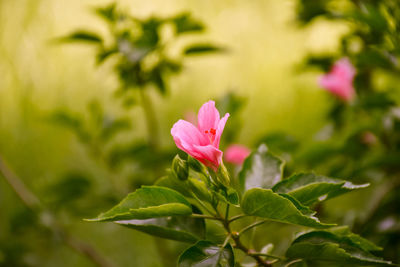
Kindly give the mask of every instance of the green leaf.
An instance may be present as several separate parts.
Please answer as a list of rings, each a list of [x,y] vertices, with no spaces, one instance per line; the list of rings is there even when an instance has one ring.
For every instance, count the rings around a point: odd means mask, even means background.
[[[105,61],[107,59],[114,54],[116,54],[118,51],[119,50],[114,47],[106,49],[103,48],[101,51],[100,50],[96,56],[96,64],[99,65]]]
[[[180,14],[173,18],[172,19],[172,23],[174,23],[176,28],[176,33],[179,34],[191,32],[201,31],[205,29],[202,23],[193,19],[190,14],[186,13],[183,14]]]
[[[318,239],[323,239],[327,241],[335,242],[345,244],[349,246],[357,247],[357,248],[367,252],[374,251],[378,251],[382,250],[382,248],[356,234],[352,233],[347,226],[336,227],[328,230],[322,230],[309,232],[300,236],[296,240],[296,242],[317,240]]]
[[[104,7],[99,7],[94,10],[97,15],[109,22],[114,22],[116,19],[117,18],[116,13],[116,3],[112,3]]]
[[[201,200],[211,203],[213,198],[213,196],[210,190],[203,181],[193,178],[189,178],[187,183],[190,188],[191,191]]]
[[[302,214],[310,216],[315,215],[316,212],[310,209],[309,207],[305,206],[298,201],[298,200],[291,196],[287,194],[282,194],[278,194],[281,196],[285,198],[286,198],[291,201]]]
[[[392,266],[391,262],[386,261],[371,254],[369,251],[380,249],[372,243],[349,231],[347,226],[324,231],[313,231],[299,236],[292,244],[286,252],[286,256],[290,259],[302,259],[307,260],[307,262],[313,261],[324,262],[322,261],[348,264],[371,265],[387,265]]]
[[[237,206],[239,206],[239,195],[235,189],[231,187],[230,187],[225,190],[214,191],[214,193],[219,200],[225,203],[231,204]]]
[[[223,248],[209,241],[199,241],[198,243],[184,251],[180,257],[178,263],[178,267],[234,267],[234,257],[233,250],[230,244],[228,244]]]
[[[315,202],[325,200],[348,192],[354,190],[367,187],[370,184],[355,185],[350,182],[344,180],[317,175],[313,173],[300,173],[283,180],[275,185],[272,189],[275,192],[280,193],[284,193],[288,194],[292,196],[305,205],[309,205]]]
[[[142,220],[130,220],[116,221],[116,223],[151,235],[157,236],[163,238],[179,241],[193,243],[197,242],[199,240],[204,239],[205,235],[205,223],[204,219],[200,218],[193,218],[186,216],[172,216],[170,217],[156,218],[152,219]],[[200,213],[200,211],[193,206],[194,213]]]
[[[90,43],[101,44],[102,42],[102,38],[95,33],[84,30],[80,30],[72,33],[64,37],[61,37],[59,40],[62,42],[86,42]]]
[[[310,215],[307,209],[306,213],[303,207],[300,211],[293,202],[286,197],[273,192],[271,189],[266,189],[254,188],[249,190],[244,194],[241,206],[244,213],[248,215],[261,217],[280,222],[316,228],[327,228],[335,225],[320,223],[318,219]]]
[[[225,51],[225,49],[221,47],[216,46],[211,44],[193,44],[195,45],[191,45],[183,49],[185,50],[183,51],[185,55],[195,55],[203,53],[217,52],[221,52]]]
[[[268,150],[266,145],[262,144],[261,146],[246,159],[244,163],[241,171],[239,174],[239,182],[242,190],[247,190],[251,188],[261,187],[262,188],[272,188],[277,182],[281,180],[284,166],[285,163],[279,158],[271,154]]]
[[[143,186],[143,187],[130,194],[117,205],[108,211],[99,215],[97,218],[91,219],[88,221],[114,221],[138,219],[144,219],[182,215],[189,215],[193,212],[190,203],[178,192],[168,188],[156,186]]]

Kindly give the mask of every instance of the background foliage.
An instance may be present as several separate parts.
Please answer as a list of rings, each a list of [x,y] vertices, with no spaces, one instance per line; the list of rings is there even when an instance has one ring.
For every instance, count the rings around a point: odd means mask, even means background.
[[[160,83],[145,85],[154,107],[159,136],[157,159],[153,159],[147,138],[147,129],[137,90],[132,90],[123,97],[116,95],[121,86],[120,77],[114,73],[115,61],[106,61],[100,66],[96,66],[96,50],[90,45],[57,45],[60,36],[66,36],[77,29],[88,29],[103,36],[108,45],[113,41],[106,24],[93,14],[94,7],[108,5],[108,1],[2,1],[0,3],[0,121],[0,153],[7,163],[35,194],[46,208],[39,213],[33,212],[22,204],[4,181],[0,178],[0,263],[5,266],[72,266],[92,266],[91,261],[64,244],[65,234],[48,226],[53,226],[49,213],[54,214],[62,223],[62,228],[92,245],[117,266],[171,266],[182,247],[180,243],[162,241],[131,230],[109,224],[99,224],[95,226],[80,219],[94,217],[106,207],[110,207],[139,185],[151,183],[164,172],[164,165],[154,168],[155,163],[172,160],[175,152],[169,132],[172,124],[186,112],[194,110],[207,99],[220,99],[220,111],[228,110],[232,113],[242,103],[241,109],[228,124],[223,145],[233,141],[253,147],[264,140],[284,157],[305,158],[296,148],[306,148],[313,144],[315,134],[331,120],[328,115],[337,104],[333,98],[316,86],[316,79],[321,70],[314,69],[303,71],[306,54],[323,55],[322,66],[325,71],[334,58],[349,54],[346,49],[346,35],[358,40],[365,35],[354,33],[354,26],[345,19],[333,19],[326,10],[349,10],[339,1],[330,1],[328,8],[320,8],[304,1],[306,8],[301,11],[297,1],[203,1],[199,2],[175,1],[118,1],[120,8],[144,20],[152,15],[162,18],[172,17],[187,12],[207,29],[199,34],[192,34],[177,42],[172,54],[191,43],[210,43],[226,48],[224,52],[194,56],[183,60],[182,72],[167,79],[167,91]],[[372,191],[361,191],[328,202],[324,216],[351,225],[360,217]],[[396,87],[398,82],[395,75],[387,75],[385,65],[372,76],[371,83],[380,91]],[[293,169],[315,168],[322,174],[335,174],[328,165],[305,161],[303,166],[289,166]],[[268,239],[275,241],[288,232],[291,226],[283,226]],[[342,171],[345,178],[352,176],[364,180],[350,169]],[[382,23],[378,16],[364,19],[372,19],[373,26],[380,27]],[[391,98],[399,101],[398,90],[391,90]],[[394,261],[398,248],[386,255]],[[373,28],[369,33],[376,37],[382,30]],[[300,26],[320,14],[312,23],[306,27]],[[223,96],[233,90],[239,97]],[[356,146],[350,157],[360,153]],[[349,140],[346,135],[334,140]],[[393,205],[382,208],[391,212]],[[164,97],[157,90],[166,91]],[[355,203],[350,207],[344,203]]]

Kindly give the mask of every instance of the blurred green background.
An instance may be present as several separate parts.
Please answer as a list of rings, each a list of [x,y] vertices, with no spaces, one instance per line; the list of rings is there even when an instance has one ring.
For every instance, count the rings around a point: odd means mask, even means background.
[[[105,1],[20,0],[16,1],[0,0],[0,152],[12,169],[41,200],[46,203],[57,197],[57,181],[64,179],[66,175],[77,176],[84,172],[89,178],[90,188],[84,198],[78,200],[73,207],[77,214],[73,216],[61,205],[56,207],[63,225],[81,239],[89,243],[117,266],[161,266],[157,244],[161,241],[138,232],[108,224],[88,224],[81,219],[92,217],[105,208],[103,204],[94,205],[96,195],[110,185],[110,171],[100,168],[73,134],[64,128],[49,122],[48,117],[55,109],[67,109],[85,116],[89,102],[97,98],[106,112],[115,116],[126,115],[133,119],[133,128],[120,139],[146,135],[141,107],[135,107],[129,110],[123,109],[113,95],[118,82],[109,63],[96,68],[94,52],[88,45],[56,45],[53,40],[78,28],[88,28],[104,33],[106,27],[93,15],[92,8],[110,3]],[[325,115],[331,105],[331,98],[317,86],[316,79],[319,73],[299,72],[299,66],[307,52],[336,51],[340,35],[347,31],[346,25],[320,20],[303,30],[295,22],[296,0],[268,1],[259,0],[249,1],[224,0],[185,1],[161,0],[135,1],[118,1],[119,6],[139,17],[146,17],[150,15],[164,16],[187,11],[205,23],[207,31],[200,37],[228,48],[228,52],[195,57],[185,60],[183,72],[169,80],[170,93],[164,98],[152,91],[161,135],[162,146],[173,146],[169,128],[188,111],[195,111],[207,100],[220,97],[230,90],[246,98],[246,104],[240,116],[242,128],[238,129],[240,143],[249,145],[266,133],[280,131],[291,134],[306,143],[325,123]],[[0,178],[0,265],[13,254],[25,266],[92,266],[91,262],[64,245],[55,235],[48,239],[42,239],[43,229],[24,231],[18,216],[27,211],[6,182]],[[114,183],[118,184],[118,177],[114,177]]]

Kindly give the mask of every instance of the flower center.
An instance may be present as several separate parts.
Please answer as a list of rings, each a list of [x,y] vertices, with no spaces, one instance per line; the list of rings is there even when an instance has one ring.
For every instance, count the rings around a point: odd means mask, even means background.
[[[216,133],[216,129],[212,128],[210,130],[206,130],[204,131],[207,136],[209,138],[211,145],[214,141]]]

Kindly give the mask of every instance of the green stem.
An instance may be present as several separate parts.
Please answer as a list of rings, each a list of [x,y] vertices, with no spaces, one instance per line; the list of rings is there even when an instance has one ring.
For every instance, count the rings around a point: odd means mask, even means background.
[[[259,221],[251,224],[245,227],[239,231],[238,235],[240,236],[245,232],[255,227],[265,223],[266,222],[268,221],[266,220],[261,220],[263,221]]]
[[[253,253],[253,252],[245,246],[243,244],[240,240],[240,236],[236,233],[231,231],[230,225],[229,221],[220,216],[221,220],[222,218],[222,223],[229,236],[231,236],[235,244],[235,248],[242,250],[245,253],[249,256],[253,258],[258,264],[260,266],[268,267],[272,267],[271,263],[270,263],[262,258],[261,256],[251,254]]]
[[[236,220],[246,217],[247,217],[249,216],[244,214],[241,214],[234,216],[229,219],[228,222],[231,223]]]
[[[207,215],[199,214],[193,214],[189,217],[196,218],[200,218],[213,220],[217,220],[221,221],[222,220],[221,218]]]
[[[225,221],[228,221],[229,215],[229,211],[230,205],[228,202],[226,205],[225,217]]]

